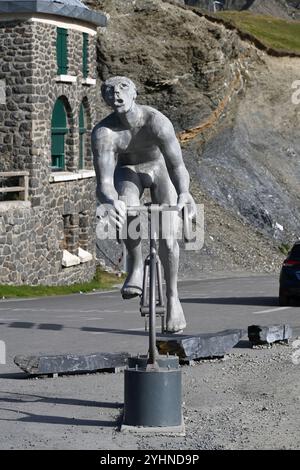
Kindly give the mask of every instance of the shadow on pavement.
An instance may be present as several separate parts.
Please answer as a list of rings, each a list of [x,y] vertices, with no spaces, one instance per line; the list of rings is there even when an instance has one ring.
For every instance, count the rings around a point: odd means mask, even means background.
[[[44,323],[38,324],[30,322],[12,322],[8,324],[5,324],[10,328],[16,328],[29,329],[35,327],[37,327],[37,329],[46,330],[59,331],[66,327],[63,327],[65,326],[60,324]]]
[[[59,324],[38,324],[26,322],[14,322],[10,323],[3,324],[8,327],[11,328],[29,329],[35,327],[40,330],[61,331],[65,329],[80,329],[78,330],[89,332],[121,334],[121,335],[140,336],[148,336],[148,332],[144,331],[137,330],[128,330],[110,328],[88,327],[81,327],[67,326]]]
[[[0,379],[11,379],[20,380],[24,380],[28,379],[28,374],[24,372],[21,372],[17,373],[8,373],[0,374]]]
[[[10,329],[11,328],[28,328],[26,329],[33,328],[35,325],[35,323],[29,322],[13,322],[9,324]]]
[[[122,408],[124,404],[116,402],[103,402],[84,400],[73,398],[54,398],[37,395],[16,393],[5,391],[0,391],[0,402],[6,402],[13,403],[20,402],[18,403],[31,402],[38,402],[56,404],[70,405],[81,406],[93,406],[101,408]],[[6,394],[8,396],[2,396]]]
[[[249,340],[240,340],[234,347],[234,348],[245,349],[252,349],[252,345]]]
[[[21,404],[30,403],[41,403],[61,405],[81,406],[88,407],[97,407],[97,409],[105,408],[108,409],[119,409],[123,408],[123,403],[113,402],[103,402],[83,400],[74,398],[54,398],[37,395],[26,394],[22,394],[4,391],[0,391],[0,403],[11,403],[9,404],[17,403]],[[117,427],[119,423],[120,417],[115,421],[106,421],[83,419],[70,418],[59,416],[48,416],[25,412],[18,410],[6,408],[0,408],[4,411],[11,411],[19,414],[20,413],[25,415],[24,417],[13,419],[0,418],[1,421],[35,422],[53,424],[88,426]]]
[[[7,411],[17,413],[18,417],[21,414],[26,415],[23,417],[14,419],[0,418],[0,421],[9,421],[31,423],[57,424],[65,425],[78,426],[87,426],[108,427],[112,427],[116,428],[119,427],[120,421],[120,417],[114,421],[106,421],[85,419],[69,418],[61,416],[52,416],[42,415],[26,412],[20,410],[16,410],[5,408],[1,408],[3,411]]]
[[[200,298],[185,298],[181,299],[181,303],[194,303],[222,305],[250,305],[248,306],[274,307],[278,306],[278,297],[232,297],[210,298],[204,298],[198,297]]]
[[[124,335],[143,336],[147,336],[150,334],[146,331],[128,330],[116,329],[108,328],[88,327],[84,327],[80,328],[81,331],[92,332],[100,332],[118,334]]]

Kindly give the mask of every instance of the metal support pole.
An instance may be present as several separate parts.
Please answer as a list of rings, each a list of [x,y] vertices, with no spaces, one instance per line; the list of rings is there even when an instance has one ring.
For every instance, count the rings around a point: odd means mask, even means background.
[[[148,361],[147,368],[158,368],[157,360],[156,339],[156,272],[157,252],[155,236],[155,230],[151,230],[153,229],[151,222],[151,205],[148,211],[149,221],[150,243],[150,271],[149,306],[149,357]]]
[[[157,270],[157,274],[158,292],[158,296],[159,304],[160,306],[164,306],[164,300],[163,293],[162,280],[161,267],[161,263],[159,257],[157,257],[157,265],[156,263]]]

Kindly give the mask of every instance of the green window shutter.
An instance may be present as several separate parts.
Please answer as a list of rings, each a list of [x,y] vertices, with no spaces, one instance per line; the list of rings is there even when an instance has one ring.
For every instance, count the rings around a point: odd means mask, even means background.
[[[86,132],[84,114],[84,108],[82,103],[80,107],[79,118],[79,168],[82,169],[84,168],[84,136]]]
[[[68,50],[67,45],[68,33],[66,29],[64,28],[57,28],[57,39],[56,43],[57,61],[57,71],[58,75],[63,75],[67,74],[68,70]]]
[[[87,33],[83,33],[83,41],[82,60],[82,69],[83,77],[86,78],[88,77],[89,69],[88,65],[89,59],[89,40],[88,35]]]
[[[68,131],[67,126],[67,120],[65,108],[62,100],[58,99],[55,104],[52,115],[51,128],[51,166],[53,170],[63,170],[65,165],[65,135]]]

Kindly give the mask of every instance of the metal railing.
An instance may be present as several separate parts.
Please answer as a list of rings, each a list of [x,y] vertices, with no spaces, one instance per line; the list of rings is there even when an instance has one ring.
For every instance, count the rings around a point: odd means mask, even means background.
[[[9,172],[0,172],[0,180],[1,182],[1,178],[13,178],[18,177],[18,186],[7,186],[1,187],[0,185],[0,194],[3,193],[21,193],[23,197],[20,197],[20,200],[28,201],[29,176],[29,172],[27,171],[11,171]]]

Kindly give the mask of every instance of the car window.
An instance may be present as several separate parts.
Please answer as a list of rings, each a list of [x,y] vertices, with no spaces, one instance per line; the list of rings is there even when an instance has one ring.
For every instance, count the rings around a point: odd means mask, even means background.
[[[295,245],[292,249],[290,253],[290,259],[300,260],[300,245]]]

